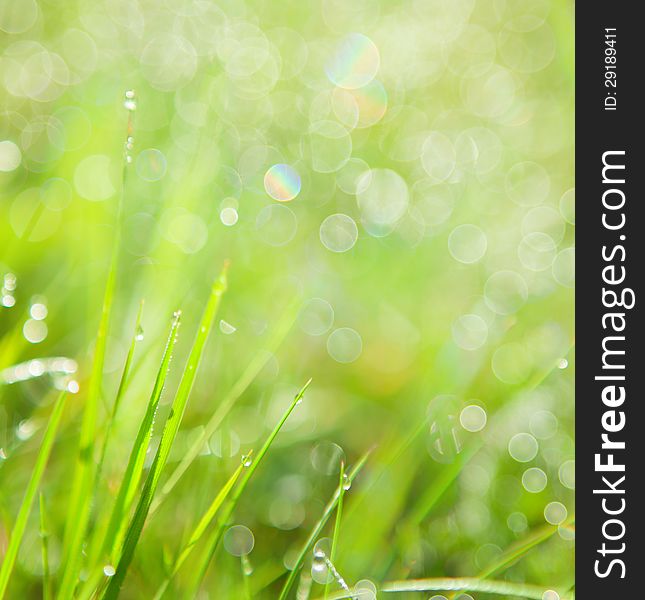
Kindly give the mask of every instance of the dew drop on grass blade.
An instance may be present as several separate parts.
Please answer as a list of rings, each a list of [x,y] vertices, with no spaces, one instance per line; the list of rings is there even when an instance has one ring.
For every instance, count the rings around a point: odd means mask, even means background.
[[[227,288],[228,260],[221,273],[214,283],[181,379],[161,436],[161,440],[146,480],[133,516],[126,533],[121,553],[115,573],[111,578],[103,597],[109,599],[117,598],[131,562],[150,508],[161,474],[166,464],[173,443],[180,425],[202,356],[205,345],[217,314],[222,297]]]
[[[118,558],[114,554],[122,539],[130,509],[135,498],[135,494],[140,481],[144,466],[148,445],[151,437],[156,414],[164,387],[181,320],[181,314],[178,310],[173,316],[170,330],[164,352],[145,414],[141,422],[115,502],[102,546],[102,554],[109,556],[113,562]]]
[[[229,391],[205,426],[203,432],[193,443],[172,473],[163,487],[159,497],[153,504],[151,511],[155,512],[202,450],[206,442],[216,431],[235,403],[248,388],[286,337],[296,319],[300,305],[299,299],[293,299],[279,320],[271,337],[265,348],[256,353],[240,377]]]
[[[320,535],[324,527],[336,508],[343,490],[343,485],[351,485],[366,463],[371,453],[371,449],[363,455],[347,475],[347,481],[339,486],[326,506],[321,517],[312,530],[299,553],[292,569],[289,573],[286,581],[279,597],[279,600],[286,600],[307,555]]]
[[[213,556],[238,502],[255,471],[268,451],[271,445],[289,416],[301,401],[307,389],[311,382],[310,378],[299,391],[274,428],[265,441],[258,453],[257,457],[248,465],[248,469],[233,493],[218,522],[218,524],[210,539],[201,561],[200,566],[197,570],[197,575],[194,585],[196,591],[201,584]]]
[[[67,396],[64,391],[59,396],[55,404],[46,429],[27,488],[20,507],[9,541],[2,565],[0,569],[0,600],[4,598],[10,578],[24,534],[30,512],[54,442]]]
[[[101,315],[97,334],[89,385],[81,423],[77,458],[70,497],[68,503],[69,507],[64,538],[63,573],[58,595],[61,600],[68,600],[73,596],[76,586],[82,558],[82,548],[90,515],[92,493],[95,477],[94,455],[98,407],[102,389],[107,340],[114,300],[121,240],[121,225],[126,188],[126,182],[129,162],[125,159],[123,165],[121,190],[117,207],[115,238],[112,248],[109,270],[105,288]],[[132,112],[128,110],[127,132],[128,139],[133,129]]]
[[[339,477],[339,496],[336,511],[336,515],[329,559],[331,565],[334,563],[340,534],[340,528],[343,506],[343,500],[345,491],[351,487],[351,483],[345,472],[345,465],[344,460],[341,459]],[[329,582],[325,585],[324,598],[327,599],[329,591]]]

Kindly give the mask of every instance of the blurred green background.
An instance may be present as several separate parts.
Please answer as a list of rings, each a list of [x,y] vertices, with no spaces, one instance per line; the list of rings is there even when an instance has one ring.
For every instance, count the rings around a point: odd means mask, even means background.
[[[229,287],[170,460],[176,462],[256,355],[264,366],[158,513],[147,524],[121,597],[152,598],[168,562],[245,451],[258,447],[302,383],[312,376],[312,386],[283,429],[236,511],[234,521],[253,532],[250,584],[255,598],[277,598],[286,569],[336,487],[340,455],[351,465],[371,446],[375,450],[347,496],[335,566],[347,582],[482,574],[510,545],[545,529],[553,534],[495,577],[565,590],[573,585],[573,530],[569,523],[574,512],[573,373],[574,198],[573,179],[573,4],[563,0],[410,0],[405,2],[320,0],[274,2],[134,0],[78,1],[24,0],[0,4],[0,284],[0,556],[21,501],[57,387],[78,391],[71,397],[42,488],[51,512],[50,550],[54,581],[60,563],[70,481],[107,272],[117,225],[122,229],[115,315],[109,335],[98,435],[103,436],[141,299],[146,300],[132,378],[116,421],[96,513],[109,510],[149,395],[173,310],[182,309],[184,321],[161,409],[167,411],[213,278],[230,257]],[[37,506],[32,513],[9,591],[12,598],[41,598],[41,564]],[[199,598],[243,598],[239,560],[223,546],[216,556]],[[325,586],[304,579],[300,597],[321,597]],[[122,165],[127,160],[122,222],[116,224]],[[293,316],[294,324],[274,348],[276,329]],[[180,573],[167,597],[185,598]],[[124,147],[128,114],[132,117],[131,147]],[[476,600],[501,597],[469,591]]]

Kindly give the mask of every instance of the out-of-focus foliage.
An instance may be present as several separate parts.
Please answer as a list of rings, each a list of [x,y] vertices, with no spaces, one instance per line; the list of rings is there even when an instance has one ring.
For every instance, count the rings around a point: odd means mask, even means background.
[[[148,517],[123,588],[123,598],[152,598],[203,514],[249,450],[257,450],[305,381],[314,378],[304,400],[291,415],[241,497],[201,587],[200,598],[277,598],[300,549],[337,487],[341,461],[351,468],[368,449],[375,448],[345,497],[333,566],[344,583],[364,590],[403,578],[486,576],[539,586],[562,593],[573,585],[573,317],[574,251],[572,6],[565,0],[256,1],[19,0],[0,3],[0,549],[3,557],[59,388],[71,391],[41,488],[47,509],[48,570],[55,590],[65,567],[63,538],[101,306],[113,246],[120,228],[117,279],[96,430],[96,448],[102,446],[141,299],[146,301],[130,374],[113,427],[90,515],[88,546],[113,505],[156,375],[172,313],[181,307],[183,322],[146,463],[149,468],[213,280],[226,257],[230,259],[229,285],[161,482],[161,489],[220,408],[217,426],[179,481]],[[43,568],[38,506],[33,508],[7,593],[10,598],[42,598]],[[329,569],[311,549],[297,582],[302,598],[322,596]],[[168,598],[188,598],[194,565],[189,560],[168,585]],[[508,548],[537,534],[542,541],[515,561],[503,562]],[[459,599],[500,597],[473,590]],[[115,574],[102,556],[103,578]],[[236,384],[255,365],[258,375]],[[333,518],[320,536],[333,537]],[[84,565],[83,578],[97,565]]]

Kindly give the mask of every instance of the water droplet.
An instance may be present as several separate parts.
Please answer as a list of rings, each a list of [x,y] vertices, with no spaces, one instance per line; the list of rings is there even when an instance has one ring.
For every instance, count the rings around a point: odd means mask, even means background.
[[[476,432],[480,431],[485,427],[487,420],[487,415],[485,410],[479,405],[468,405],[461,411],[459,419],[461,424],[464,429],[470,432]]]
[[[301,189],[301,179],[299,174],[292,166],[285,164],[274,164],[266,173],[264,177],[264,186],[267,193],[272,198],[281,202],[285,202],[293,200],[299,193]]]
[[[454,415],[446,414],[439,415],[430,425],[430,432],[427,441],[427,447],[430,454],[435,461],[443,463],[452,463],[461,450],[461,442],[458,436],[457,421]]]
[[[389,234],[397,223],[407,211],[409,202],[409,191],[406,181],[397,173],[389,169],[374,169],[363,174],[359,185],[361,189],[357,194],[357,201],[361,214],[361,222],[370,235],[377,237],[383,237]],[[369,184],[363,185],[363,178],[369,178]]]
[[[363,344],[361,336],[353,329],[344,327],[344,328],[335,329],[328,338],[327,343],[327,349],[330,356],[337,362],[346,364],[351,363],[358,359],[362,352]]]
[[[15,306],[16,301],[14,296],[10,294],[4,294],[2,297],[2,305],[7,308],[11,308],[11,307]]]
[[[345,472],[343,475],[343,489],[347,491],[351,488],[352,482],[351,480]]]
[[[299,315],[298,319],[301,329],[309,335],[314,336],[322,335],[328,331],[333,324],[334,318],[334,311],[330,303],[321,298],[310,298],[304,305]]]
[[[353,588],[353,592],[357,600],[376,600],[377,596],[377,590],[376,586],[372,581],[367,579],[364,579],[357,582]]]
[[[220,212],[220,220],[225,226],[230,227],[236,224],[239,218],[237,210],[233,207],[228,206],[223,208]]]
[[[475,225],[469,224],[465,224],[457,227],[452,231],[449,237],[448,242],[449,251],[453,258],[459,262],[466,264],[470,264],[478,262],[484,255],[487,249],[487,238],[484,232],[480,228]]]
[[[547,474],[542,469],[535,467],[525,470],[522,476],[522,486],[530,493],[538,493],[544,490],[548,482]]]
[[[248,577],[249,576],[253,573],[253,567],[247,555],[242,555],[241,559],[242,569],[243,574]]]
[[[567,368],[568,366],[568,360],[565,358],[561,358],[560,360],[559,358],[557,365],[559,369],[563,370]]]
[[[48,334],[48,328],[44,321],[40,321],[33,319],[28,319],[23,326],[23,335],[27,341],[33,344],[37,344],[45,340]]]
[[[10,308],[15,306],[16,300],[13,292],[14,292],[17,286],[17,280],[16,276],[12,273],[5,273],[3,281],[3,286],[1,292],[1,302],[3,307]]]
[[[535,412],[531,417],[529,427],[532,434],[539,439],[548,439],[554,436],[558,428],[558,419],[552,412],[543,410]]]
[[[135,340],[138,341],[142,341],[144,338],[144,331],[141,325],[138,325],[136,331],[135,336]]]
[[[223,334],[228,335],[232,334],[238,329],[232,325],[224,320],[220,320],[219,326],[220,330]]]
[[[319,232],[320,239],[323,245],[329,250],[333,252],[340,253],[346,252],[355,246],[358,237],[358,229],[354,220],[347,215],[340,213],[328,216],[322,223]]]
[[[141,151],[137,158],[136,170],[140,178],[148,182],[156,182],[163,178],[167,169],[167,162],[163,153],[159,150],[155,148],[148,148]]]
[[[452,327],[452,336],[456,345],[465,350],[473,351],[478,349],[485,344],[488,337],[488,326],[484,319],[478,315],[474,314],[464,314],[456,319]]]
[[[103,572],[105,576],[110,577],[114,576],[116,571],[114,566],[110,564],[108,564],[103,567]]]
[[[127,110],[131,112],[135,111],[137,107],[136,95],[134,91],[130,89],[125,92],[124,107]]]
[[[543,594],[542,596],[542,600],[560,600],[560,596],[559,595],[556,591],[552,590],[546,590]]]
[[[525,280],[518,273],[511,271],[498,271],[489,277],[485,285],[484,290],[485,302],[489,308],[498,314],[507,315],[515,313],[524,303],[528,297],[528,289]]]
[[[526,530],[528,526],[528,522],[527,518],[524,513],[518,512],[514,512],[509,515],[507,519],[507,525],[509,529],[515,533],[520,533]]]
[[[378,48],[367,36],[357,33],[353,33],[344,37],[338,44],[334,53],[326,64],[325,71],[330,81],[341,88],[354,89],[360,88],[371,82],[379,69],[380,59]]]
[[[517,461],[523,463],[531,461],[538,454],[538,442],[530,433],[518,433],[511,438],[508,444],[508,451],[512,458]]]
[[[246,454],[242,456],[241,461],[242,465],[245,467],[250,467],[252,463],[252,459],[251,454]]]
[[[569,489],[575,489],[575,460],[568,460],[561,464],[558,473],[559,479],[563,486]]]
[[[255,542],[254,536],[250,529],[243,525],[234,525],[228,529],[224,535],[224,539],[223,541],[224,547],[229,554],[240,557],[249,554],[253,549]]]
[[[44,303],[40,302],[36,302],[31,305],[30,309],[30,313],[31,317],[35,320],[43,320],[47,317],[48,311],[47,307]]]
[[[79,383],[75,380],[70,380],[67,384],[67,391],[73,394],[75,394],[79,392],[80,388]]]
[[[559,525],[565,521],[567,517],[568,513],[567,509],[561,502],[554,501],[547,504],[544,510],[544,514],[545,520],[549,523],[553,525]]]
[[[434,398],[430,403],[428,409],[428,418],[430,429],[427,441],[427,449],[433,459],[441,463],[452,463],[461,450],[460,431],[459,422],[456,416],[460,403],[456,396],[450,395],[441,395]]]
[[[294,237],[297,231],[298,225],[298,220],[295,214],[288,206],[274,204],[265,207],[259,212],[256,218],[256,229],[261,239],[266,243],[272,246],[279,247],[288,244]]]
[[[310,458],[312,465],[316,470],[327,475],[331,475],[339,472],[341,462],[345,461],[345,454],[342,448],[337,444],[327,441],[323,441],[316,445],[312,450]]]

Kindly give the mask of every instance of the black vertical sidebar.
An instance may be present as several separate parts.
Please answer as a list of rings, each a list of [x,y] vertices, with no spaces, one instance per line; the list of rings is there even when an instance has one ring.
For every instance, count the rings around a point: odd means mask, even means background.
[[[645,33],[637,16],[637,3],[616,1],[578,3],[576,14],[576,278],[576,374],[576,596],[583,600],[614,598],[645,598],[643,587],[642,545],[645,504],[645,413],[641,379],[645,378],[645,339],[641,306],[645,299],[642,283],[645,261],[645,233],[643,229],[641,179],[645,177],[643,103],[639,92],[643,78],[641,66]]]

